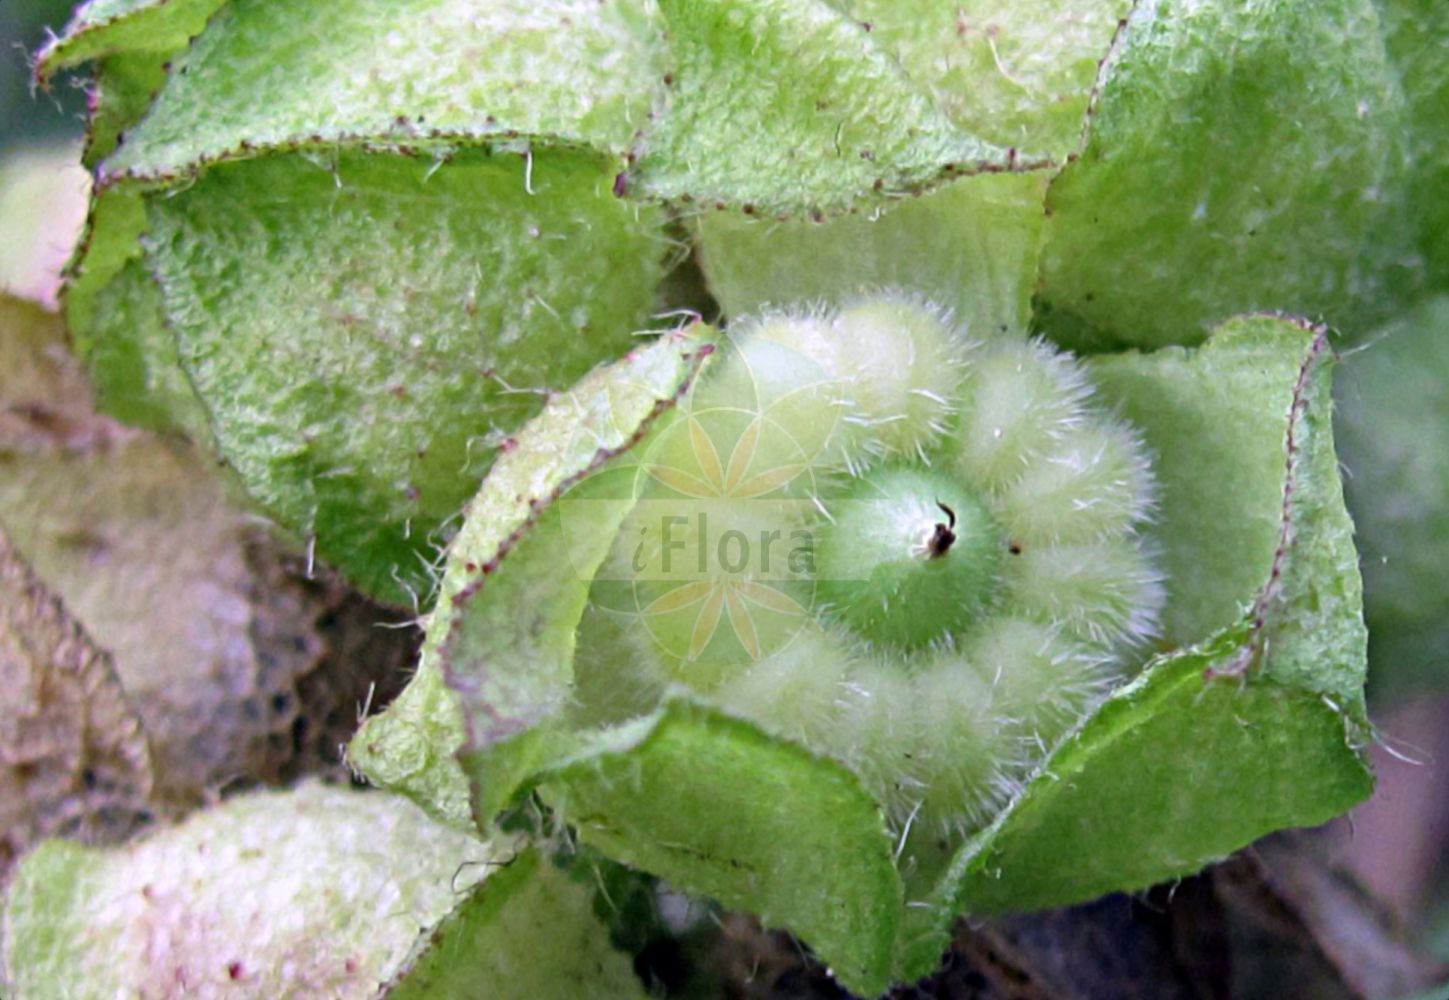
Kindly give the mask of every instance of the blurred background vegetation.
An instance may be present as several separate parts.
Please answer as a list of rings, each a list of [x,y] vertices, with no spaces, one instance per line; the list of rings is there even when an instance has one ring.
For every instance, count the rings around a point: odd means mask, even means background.
[[[11,151],[17,144],[62,142],[79,139],[84,129],[85,102],[82,77],[67,75],[48,93],[32,91],[30,65],[33,52],[49,38],[48,31],[59,31],[69,16],[72,5],[68,0],[5,0],[0,6],[0,151]]]

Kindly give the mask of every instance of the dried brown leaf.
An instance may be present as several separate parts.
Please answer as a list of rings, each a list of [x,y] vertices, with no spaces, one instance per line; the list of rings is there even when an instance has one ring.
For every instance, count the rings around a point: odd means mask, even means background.
[[[98,648],[0,533],[0,873],[7,871],[19,853],[46,836],[69,835],[92,841],[116,840],[130,832],[145,816],[152,783],[150,754],[141,724],[122,690],[109,657]]]
[[[355,726],[358,707],[377,681],[376,705],[396,686],[415,652],[412,636],[374,627],[397,620],[334,582],[308,581],[306,565],[230,492],[215,463],[187,443],[119,425],[93,411],[87,382],[66,349],[58,319],[19,302],[0,300],[0,523],[19,552],[114,660],[115,668],[151,739],[158,800],[183,807],[232,782],[277,782],[340,765],[338,747]]]

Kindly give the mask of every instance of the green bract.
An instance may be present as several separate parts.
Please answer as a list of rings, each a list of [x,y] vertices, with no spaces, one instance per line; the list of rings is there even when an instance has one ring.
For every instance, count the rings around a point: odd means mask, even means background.
[[[1188,873],[1274,829],[1326,820],[1366,795],[1363,598],[1330,428],[1328,321],[1357,338],[1443,281],[1444,18],[1421,1],[979,0],[957,4],[807,0],[345,0],[316,7],[273,0],[95,0],[41,57],[40,74],[93,61],[97,104],[86,158],[98,185],[64,308],[102,405],[122,420],[185,434],[219,458],[258,507],[373,596],[418,607],[428,638],[412,683],[349,744],[350,761],[375,784],[410,797],[444,827],[485,831],[542,806],[604,854],[797,932],[852,990],[870,994],[933,969],[957,914],[1064,904]],[[1388,554],[1405,526],[1432,535],[1435,484],[1346,438],[1413,509],[1366,507],[1366,537]],[[1374,615],[1428,629],[1412,593],[1385,590]],[[1390,396],[1398,365],[1365,366],[1367,399]],[[1402,324],[1442,335],[1442,308],[1429,304]],[[48,907],[13,894],[8,913],[23,924]],[[36,929],[66,950],[72,917]],[[466,903],[449,926],[495,919]],[[700,309],[713,326],[666,317]]]
[[[737,337],[680,404],[692,368],[677,369],[665,384],[640,385],[639,358],[603,371],[560,402],[557,415],[529,425],[483,487],[451,552],[420,673],[396,705],[364,726],[352,747],[353,761],[374,779],[411,795],[446,819],[485,823],[532,788],[605,852],[799,931],[852,987],[865,993],[931,968],[955,912],[1064,903],[1185,873],[1271,828],[1325,819],[1368,792],[1368,776],[1354,748],[1366,735],[1360,691],[1364,640],[1357,573],[1327,425],[1327,334],[1289,321],[1264,317],[1225,325],[1202,348],[1098,359],[1086,367],[1100,399],[1131,418],[1156,460],[1160,510],[1146,533],[1164,568],[1225,563],[1233,572],[1169,575],[1161,622],[1178,652],[1126,659],[1147,669],[1074,726],[1111,670],[1094,682],[1058,672],[1074,656],[1049,636],[1126,637],[1154,621],[1151,565],[1106,549],[1077,559],[1070,529],[1029,586],[979,640],[978,654],[1000,669],[946,683],[953,646],[934,644],[915,674],[892,650],[895,638],[831,619],[801,623],[801,576],[786,571],[767,597],[758,584],[686,571],[683,581],[648,580],[646,609],[664,599],[665,627],[641,630],[620,614],[618,557],[656,571],[673,538],[639,554],[639,510],[662,509],[686,530],[698,512],[721,514],[732,482],[736,494],[783,498],[768,514],[804,517],[851,461],[830,445],[854,408],[822,366],[800,365],[797,349],[777,354],[779,319]],[[733,395],[742,378],[757,389],[741,427],[725,459],[684,430]],[[776,468],[804,441],[815,455],[816,486],[791,500],[789,486],[804,475],[766,479],[738,451],[743,439]],[[1001,345],[1066,380],[1069,403],[1082,405],[1081,374],[1049,351],[1009,337]],[[660,506],[654,486],[709,484],[711,467],[723,488],[701,499]],[[1013,743],[991,723],[991,703],[1004,698],[1031,719]],[[1200,520],[1204,505],[1242,520],[1230,543]],[[559,461],[579,448],[578,412],[602,413],[580,461]],[[829,332],[839,321],[815,313],[791,321],[794,330]],[[932,748],[953,767],[938,774],[908,755]],[[711,658],[722,639],[725,649],[760,643],[763,656]],[[717,627],[693,646],[712,591]],[[995,378],[1029,377],[1034,370],[1016,362]],[[654,348],[699,357],[687,340]],[[684,461],[658,462],[676,444],[690,448]],[[1090,475],[1063,502],[1093,495]],[[995,383],[980,374],[977,398],[985,403]],[[1089,676],[1103,666],[1102,652],[1081,661]],[[1130,500],[1119,515],[1128,526],[1142,510]],[[853,340],[821,340],[849,358]],[[1080,778],[1064,787],[1055,778],[1068,768]],[[1223,399],[1225,380],[1248,391]],[[687,628],[666,622],[678,605]],[[972,435],[946,430],[946,446]],[[865,459],[889,470],[888,454]]]

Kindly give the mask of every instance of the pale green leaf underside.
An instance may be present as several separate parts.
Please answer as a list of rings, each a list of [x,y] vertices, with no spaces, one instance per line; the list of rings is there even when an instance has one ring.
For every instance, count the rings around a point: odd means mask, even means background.
[[[541,513],[557,525],[557,511],[549,507],[560,491],[633,443],[640,432],[684,389],[708,353],[706,330],[670,335],[583,379],[572,391],[555,397],[537,418],[522,428],[470,505],[464,522],[451,547],[418,673],[405,691],[384,713],[367,721],[349,746],[349,758],[375,783],[405,792],[451,823],[467,824],[470,814],[467,780],[455,757],[468,736],[460,696],[443,682],[445,664],[469,678],[475,689],[471,719],[479,745],[495,743],[550,714],[570,677],[559,647],[571,653],[573,629],[566,610],[540,605],[551,597],[588,585],[587,561],[576,565],[571,554],[559,551],[560,531],[533,531]],[[524,616],[563,614],[550,631],[519,628]],[[525,567],[518,573],[544,592],[506,583],[495,602],[495,584],[513,579],[499,567]],[[509,627],[493,636],[469,623],[492,619],[501,610]],[[487,794],[501,805],[513,792],[516,784],[495,780]],[[511,673],[493,661],[503,653],[520,657]],[[506,678],[502,690],[489,684],[494,673]],[[608,517],[619,505],[603,504],[599,512]],[[542,561],[530,557],[544,538]]]
[[[464,0],[340,0],[319,5],[240,0],[229,5],[171,71],[171,80],[150,113],[102,169],[103,176],[165,180],[214,160],[250,155],[260,150],[359,142],[418,144],[523,136],[584,145],[621,155],[645,125],[666,73],[664,44],[653,0],[567,0],[542,4],[520,0],[482,5]]]
[[[368,998],[403,966],[417,945],[513,848],[495,847],[435,823],[404,799],[308,784],[290,792],[249,795],[197,814],[183,824],[114,850],[97,850],[52,840],[24,859],[8,895],[4,915],[4,963],[16,1000],[57,996],[81,998],[166,994],[179,979],[193,992],[268,997],[305,994]]]
[[[637,163],[628,174],[631,191],[667,200],[734,207],[774,215],[797,216],[846,210],[873,192],[901,192],[925,186],[954,171],[1000,170],[1015,161],[1005,152],[957,128],[860,25],[820,0],[727,0],[706,4],[688,0],[662,0],[660,6],[671,43],[673,68],[665,109],[639,145]]]
[[[443,544],[436,532],[471,496],[505,435],[542,406],[544,390],[570,385],[600,356],[618,353],[647,315],[662,265],[656,214],[614,200],[608,167],[585,155],[559,152],[530,156],[463,154],[441,166],[385,155],[342,154],[329,165],[293,155],[218,167],[183,192],[149,201],[150,251],[183,365],[209,411],[218,448],[265,510],[301,536],[317,538],[317,549],[364,589],[402,603],[431,589],[428,567]]]
[[[1042,203],[1048,178],[1046,171],[1013,174],[990,174],[959,178],[923,195],[883,205],[877,212],[851,214],[823,221],[758,219],[735,212],[705,213],[697,222],[702,264],[712,292],[728,316],[746,316],[769,306],[788,306],[802,301],[839,303],[857,295],[887,288],[907,289],[949,309],[972,332],[1005,329],[1024,333],[1028,329],[1044,213]]]
[[[1122,18],[1133,6],[1128,0],[1035,0],[975,0],[947,4],[929,0],[839,0],[838,5],[857,20],[869,24],[873,39],[900,62],[910,76],[926,87],[950,119],[960,127],[997,145],[1050,156],[1059,162],[1076,149],[1082,140],[1084,117],[1098,67]]]
[[[615,951],[594,912],[591,888],[511,839],[487,844],[436,823],[401,798],[311,785],[236,799],[125,848],[103,851],[51,840],[23,862],[4,911],[5,967],[16,1000],[58,996],[79,998],[167,994],[181,981],[189,993],[265,998],[289,996],[466,998],[486,996],[509,1000],[563,1000],[588,993],[612,998],[644,995],[627,957]]]

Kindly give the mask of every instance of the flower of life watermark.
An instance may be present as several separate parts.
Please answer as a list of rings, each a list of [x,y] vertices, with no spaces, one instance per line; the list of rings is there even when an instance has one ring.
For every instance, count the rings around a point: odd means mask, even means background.
[[[581,497],[565,501],[565,515],[579,532],[597,531],[600,511],[593,507],[606,492],[618,519],[617,538],[597,566],[579,567],[589,572],[593,604],[645,638],[668,659],[701,671],[749,664],[782,647],[809,621],[814,599],[814,543],[821,512],[815,497],[839,410],[839,383],[808,358],[782,346],[753,337],[746,348],[726,339],[715,361],[717,380],[706,377],[627,459],[628,476],[615,464],[613,489],[580,490]],[[630,492],[625,513],[619,500],[624,489]],[[774,380],[760,377],[763,370],[777,374]]]

